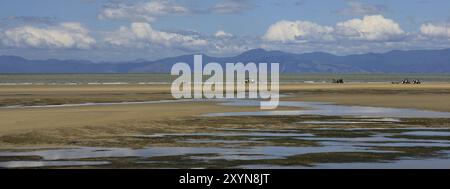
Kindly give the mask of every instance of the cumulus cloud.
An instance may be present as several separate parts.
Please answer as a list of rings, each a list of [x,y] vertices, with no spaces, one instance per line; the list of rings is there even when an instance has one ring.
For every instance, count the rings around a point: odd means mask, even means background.
[[[215,37],[220,38],[229,38],[234,36],[230,33],[228,33],[222,30],[217,31],[214,35]]]
[[[136,22],[127,27],[124,26],[113,32],[108,33],[104,37],[105,46],[113,49],[111,50],[136,49],[135,52],[148,50],[148,53],[172,51],[171,53],[178,52],[196,52],[207,53],[211,55],[221,56],[226,55],[234,55],[256,47],[260,38],[235,36],[222,30],[217,31],[214,35],[209,35],[203,34],[193,31],[160,31],[152,27],[150,23]],[[153,56],[161,56],[161,54],[157,54]]]
[[[407,34],[400,26],[399,24],[392,20],[385,18],[381,15],[372,15],[370,16],[365,16],[361,19],[357,18],[337,23],[334,27],[320,25],[316,23],[307,21],[292,21],[282,20],[275,23],[270,26],[263,37],[264,40],[268,41],[291,42],[325,42],[351,40],[387,42],[394,41],[399,41],[404,38]]]
[[[357,0],[347,0],[347,2],[349,6],[349,8],[347,8],[336,11],[338,14],[351,15],[366,15],[379,14],[383,13],[387,11],[387,7],[383,5],[379,5],[365,4]]]
[[[263,39],[270,41],[278,41],[285,42],[301,40],[309,40],[313,39],[324,40],[331,40],[332,38],[331,33],[335,30],[331,27],[327,26],[322,26],[318,24],[312,22],[306,21],[291,21],[283,20],[277,22],[269,27],[269,28],[263,37]]]
[[[421,26],[420,31],[421,34],[428,37],[439,38],[450,38],[450,24],[445,23],[441,24],[426,23]]]
[[[7,46],[23,48],[23,47],[40,48],[56,49],[63,48],[70,48],[87,49],[96,43],[95,39],[89,35],[89,30],[84,27],[79,23],[71,22],[64,22],[66,23],[61,23],[55,26],[41,28],[30,26],[22,26],[9,29],[5,30],[2,34],[2,43]]]
[[[175,15],[180,15],[187,14],[190,12],[189,8],[183,6],[175,3],[171,1],[157,0],[146,2],[140,2],[133,4],[126,4],[122,3],[110,4],[103,7],[103,9],[98,16],[99,19],[127,19],[135,21],[144,21],[148,22],[153,21],[156,17],[177,14]]]
[[[215,13],[224,14],[233,14],[240,13],[244,11],[252,8],[252,7],[248,0],[223,0],[211,8],[211,11]]]
[[[176,48],[187,48],[194,49],[198,47],[206,46],[208,43],[206,40],[193,36],[179,34],[175,33],[160,31],[153,29],[149,23],[139,22],[133,22],[130,27],[122,27],[118,30],[109,34],[105,37],[105,41],[110,44],[115,46],[144,48],[145,47],[160,46]]]
[[[352,39],[372,41],[393,41],[397,40],[401,38],[406,34],[399,24],[394,21],[390,19],[385,18],[381,15],[374,15],[370,16],[366,16],[362,19],[353,19],[346,21],[337,23],[336,28],[336,32],[340,35]]]

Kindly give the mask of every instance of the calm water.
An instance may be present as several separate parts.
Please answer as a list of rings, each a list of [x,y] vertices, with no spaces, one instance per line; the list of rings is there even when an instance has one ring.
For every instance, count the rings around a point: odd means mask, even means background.
[[[152,84],[171,83],[176,77],[169,74],[0,74],[0,85],[29,84]],[[386,82],[399,81],[406,78],[411,79],[419,79],[424,82],[450,82],[450,74],[304,74],[301,73],[297,74],[282,74],[279,80],[283,83],[296,83],[329,82],[333,79],[340,78],[347,82]]]
[[[396,120],[392,118],[450,118],[450,112],[443,112],[422,110],[401,108],[390,108],[361,106],[353,106],[337,105],[329,103],[315,102],[287,101],[281,101],[278,106],[291,107],[306,108],[306,110],[265,111],[243,112],[210,113],[203,116],[217,117],[230,116],[278,116],[311,115],[334,116],[345,116],[366,117],[373,118],[362,122],[346,121],[336,121],[331,124],[335,124],[374,123]],[[24,106],[10,106],[0,107],[0,109],[31,108],[52,108],[71,107],[94,106],[141,104],[172,103],[191,101],[191,99],[184,99],[180,100],[167,100],[153,101],[131,102],[103,103],[90,103],[72,104],[50,105]],[[260,102],[255,100],[241,100],[214,99],[205,101],[217,102],[219,105],[232,106],[260,106]],[[317,121],[310,122],[304,122],[311,124],[330,124],[329,122]]]
[[[194,147],[181,146],[177,147],[149,147],[133,149],[129,148],[83,147],[55,149],[26,149],[0,150],[0,157],[21,157],[25,160],[0,161],[0,168],[84,166],[107,166],[114,163],[106,158],[138,158],[133,164],[153,166],[158,165],[175,168],[177,164],[172,160],[151,160],[147,158],[183,156],[192,162],[196,162],[196,167],[206,167],[217,164],[222,161],[243,161],[236,167],[243,168],[285,168],[270,163],[262,165],[256,164],[247,164],[246,161],[267,161],[283,159],[298,155],[318,153],[381,153],[385,154],[402,152],[394,149],[382,150],[378,148],[435,148],[450,149],[450,140],[441,137],[450,136],[449,128],[427,128],[416,125],[409,125],[396,116],[403,117],[419,116],[432,117],[449,117],[450,113],[424,111],[409,109],[380,108],[353,106],[340,106],[326,103],[308,102],[282,102],[281,106],[308,107],[313,108],[314,114],[321,115],[328,109],[341,109],[341,111],[333,111],[355,116],[355,118],[338,118],[326,121],[320,120],[313,120],[301,122],[293,122],[298,126],[288,130],[282,130],[235,128],[215,128],[207,129],[203,132],[189,133],[156,133],[125,135],[120,135],[119,137],[139,138],[144,140],[157,138],[162,140],[175,137],[179,138],[178,142],[198,145]],[[447,165],[449,161],[450,152],[443,150],[439,152],[444,156],[438,157],[433,156],[418,158],[412,158],[407,155],[395,161],[382,161],[367,163],[358,162],[350,163],[331,163],[315,164],[310,167],[294,166],[289,168],[429,168],[441,168],[438,164]],[[348,132],[368,132],[368,136],[334,136],[320,135],[324,132],[346,130],[345,128],[326,128],[330,125],[360,125],[366,123],[392,126],[385,128],[369,128],[363,127],[350,128]],[[305,146],[275,145],[266,142],[270,139],[315,142],[318,146]],[[256,105],[256,101],[232,101],[228,102],[217,102],[223,105],[244,106]],[[303,129],[303,125],[324,125],[320,128]],[[407,136],[424,136],[440,138],[411,139]],[[30,156],[42,158],[38,160],[29,160],[25,158]],[[219,114],[208,114],[212,116],[224,116],[228,113]],[[295,115],[303,115],[298,111],[293,111]],[[234,114],[240,115],[246,112],[239,112]],[[398,124],[409,127],[398,127]],[[374,117],[360,117],[369,115]],[[216,144],[213,148],[209,144]]]
[[[288,168],[343,168],[347,169],[360,168],[448,168],[450,161],[450,140],[444,137],[450,136],[449,128],[428,128],[403,122],[401,118],[410,117],[449,118],[450,113],[396,108],[384,108],[357,106],[346,106],[315,102],[288,102],[284,101],[279,105],[294,107],[307,107],[308,110],[286,111],[248,112],[220,113],[210,114],[207,116],[233,116],[248,115],[259,116],[282,115],[324,115],[347,116],[326,121],[319,118],[301,122],[294,122],[295,126],[287,130],[278,130],[217,127],[194,133],[143,133],[136,135],[121,135],[117,137],[127,137],[147,140],[157,138],[163,140],[176,137],[178,142],[186,144],[186,146],[172,147],[163,147],[153,146],[142,148],[79,147],[55,149],[36,148],[24,149],[0,149],[0,157],[11,160],[0,161],[0,168],[53,167],[76,166],[112,166],[116,163],[108,158],[136,158],[129,165],[140,166],[177,168],[179,162],[170,158],[182,156],[196,168],[205,168],[225,162],[233,161],[240,162],[236,167],[241,168],[287,168],[280,165],[269,163],[276,160],[283,160],[297,155],[327,153],[379,153],[383,154],[404,153],[397,148],[440,148],[438,158],[431,153],[424,157],[410,157],[406,154],[398,159],[390,161],[384,160],[368,163],[363,162],[341,163],[317,163],[307,167],[294,165]],[[249,100],[216,101],[221,105],[234,106],[257,106],[260,102]],[[341,130],[357,133],[363,131],[368,135],[342,136],[329,136],[330,130]],[[301,143],[307,141],[318,145],[277,145],[270,140],[280,140],[295,141]],[[326,128],[335,125],[353,125],[362,127],[348,128]],[[129,102],[132,103],[166,103],[175,101],[150,101],[148,102]],[[318,125],[323,127],[313,129],[302,129],[307,125]],[[37,106],[33,108],[57,108],[61,106]],[[411,136],[427,136],[422,139],[407,138]],[[369,123],[376,127],[372,128],[363,127]],[[109,103],[86,105],[114,105]],[[41,157],[37,160],[27,159],[30,157]],[[87,104],[73,104],[72,106],[84,106]],[[163,159],[149,159],[156,157],[168,157]],[[391,126],[386,128],[380,128],[376,125],[383,126]],[[255,160],[259,163],[246,163]],[[30,108],[28,107],[9,107],[13,108]],[[196,147],[187,147],[194,143]],[[258,162],[269,162],[263,165]]]
[[[216,147],[150,147],[137,149],[125,148],[86,147],[55,149],[46,149],[22,150],[16,149],[12,151],[6,150],[0,151],[0,157],[22,157],[39,156],[42,160],[32,161],[28,160],[18,161],[20,160],[0,162],[0,168],[70,166],[79,166],[88,165],[92,166],[105,165],[113,163],[102,158],[121,158],[134,157],[139,158],[136,163],[153,165],[169,163],[168,166],[174,163],[170,159],[159,161],[147,161],[146,158],[174,156],[184,156],[194,162],[199,161],[198,167],[213,165],[220,161],[230,161],[237,160],[242,161],[239,168],[274,168],[278,166],[269,164],[259,165],[247,165],[245,161],[252,160],[265,160],[282,159],[296,155],[316,153],[344,153],[348,152],[383,153],[396,153],[396,150],[380,150],[375,147],[419,147],[423,148],[436,147],[450,147],[450,140],[420,139],[394,138],[399,133],[391,133],[390,129],[380,130],[372,135],[365,137],[354,137],[350,138],[344,137],[319,137],[300,129],[287,133],[274,133],[263,130],[258,132],[243,130],[240,134],[237,130],[230,132],[225,129],[221,132],[186,134],[178,134],[183,136],[180,142],[201,144],[222,143]],[[419,159],[406,157],[396,161],[365,163],[358,162],[341,164],[337,163],[315,164],[312,168],[392,168],[434,168],[439,164],[447,166],[450,159],[447,157],[450,153],[444,150],[441,154],[447,154],[436,161],[432,157]],[[264,141],[269,137],[285,138],[287,136],[294,140],[311,141],[319,142],[320,146],[278,146],[264,145]],[[247,138],[225,140],[214,138],[224,136],[247,136]],[[166,133],[167,134],[149,135],[148,137],[170,137],[174,135]],[[198,139],[197,136],[207,136],[211,139]],[[255,144],[250,146],[240,146],[248,142]],[[402,128],[408,132],[415,132],[414,129]],[[85,158],[97,158],[97,160],[89,160]],[[293,167],[292,168],[307,168],[307,167]]]
[[[0,84],[6,85],[21,84],[23,85],[28,84],[90,84],[153,84],[170,83],[177,77],[167,74],[0,74]]]
[[[334,116],[347,116],[364,117],[387,118],[450,118],[450,112],[443,112],[420,110],[415,109],[397,108],[370,107],[368,106],[353,106],[337,105],[329,103],[313,102],[287,101],[281,101],[278,106],[306,108],[306,110],[295,110],[273,111],[238,112],[215,113],[207,114],[206,116],[218,117],[229,116],[290,116],[311,115]],[[221,103],[222,105],[235,106],[260,106],[260,101],[244,100],[239,100],[237,101]],[[332,124],[349,124],[353,122],[336,122]],[[325,124],[320,122],[311,122],[314,124],[320,123],[321,124]]]

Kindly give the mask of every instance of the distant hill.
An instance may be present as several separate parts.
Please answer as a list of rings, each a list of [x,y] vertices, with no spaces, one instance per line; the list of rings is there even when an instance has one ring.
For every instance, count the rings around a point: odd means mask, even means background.
[[[276,62],[280,63],[280,71],[284,73],[450,73],[450,49],[436,50],[430,50],[392,51],[385,53],[373,53],[342,56],[337,56],[332,54],[320,52],[298,54],[288,53],[280,51],[267,51],[263,49],[253,49],[233,57],[211,57],[204,54],[203,63],[216,62],[222,64],[240,62],[246,63],[251,62],[259,63],[263,62],[267,63]],[[54,59],[44,60],[30,60],[16,56],[5,56],[0,56],[0,73],[168,73],[174,63],[183,62],[193,65],[193,55],[188,55],[166,58],[154,61],[137,60],[128,62],[114,63],[103,62],[99,63],[82,60],[58,60]]]

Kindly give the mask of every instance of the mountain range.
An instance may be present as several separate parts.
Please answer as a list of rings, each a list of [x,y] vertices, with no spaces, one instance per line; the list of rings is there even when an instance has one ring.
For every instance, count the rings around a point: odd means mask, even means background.
[[[203,63],[216,62],[221,64],[241,62],[270,63],[275,62],[280,63],[280,71],[283,73],[450,73],[450,49],[432,50],[415,50],[403,51],[397,50],[384,53],[373,53],[339,56],[322,52],[318,52],[299,54],[290,53],[279,51],[269,51],[262,49],[253,49],[231,57],[215,57],[203,55]],[[1,55],[0,58],[0,73],[169,73],[172,65],[179,62],[183,62],[193,65],[193,55],[186,55],[166,58],[153,61],[139,60],[118,63],[100,62],[95,62],[84,60],[59,60],[55,59],[43,60],[31,60],[16,56]]]

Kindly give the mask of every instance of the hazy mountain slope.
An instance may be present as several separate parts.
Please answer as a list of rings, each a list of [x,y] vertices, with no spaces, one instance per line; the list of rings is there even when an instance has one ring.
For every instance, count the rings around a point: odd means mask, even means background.
[[[450,73],[450,49],[436,50],[391,51],[391,52],[377,54],[373,53],[342,56],[338,56],[320,52],[300,54],[296,54],[277,51],[268,51],[261,49],[254,49],[233,57],[212,57],[205,55],[203,57],[203,63],[216,62],[222,64],[240,62],[246,63],[250,62],[261,63],[267,63],[276,62],[280,63],[280,71],[286,73],[374,73]],[[174,63],[183,62],[193,64],[193,55],[184,55],[175,57],[166,58],[154,61],[139,61],[116,63],[94,63],[89,61],[77,60],[30,60],[15,56],[0,56],[0,72],[3,73],[126,73],[135,72],[158,73],[165,73],[170,72],[171,67]]]

